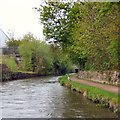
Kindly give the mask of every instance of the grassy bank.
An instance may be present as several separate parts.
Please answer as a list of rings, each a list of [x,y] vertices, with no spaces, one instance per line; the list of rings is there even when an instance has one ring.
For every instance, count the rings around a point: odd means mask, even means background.
[[[62,76],[64,77],[60,77],[59,80],[60,84],[68,87],[72,90],[76,91],[83,94],[83,96],[87,97],[90,100],[97,104],[97,106],[105,107],[110,109],[114,111],[115,112],[120,112],[119,104],[120,96],[120,94],[118,97],[118,94],[111,93],[104,90],[102,90],[98,88],[86,85],[73,81],[68,80],[67,77],[68,76]]]
[[[13,56],[3,55],[1,57],[1,63],[6,64],[9,68],[10,70],[16,72],[17,70],[17,65],[15,61],[15,58]]]

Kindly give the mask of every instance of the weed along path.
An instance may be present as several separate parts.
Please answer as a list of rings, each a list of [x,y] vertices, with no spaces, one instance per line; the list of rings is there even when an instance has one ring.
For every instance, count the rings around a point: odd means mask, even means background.
[[[74,81],[87,85],[99,88],[106,91],[114,93],[120,94],[118,91],[119,91],[119,87],[110,85],[106,85],[101,83],[91,82],[93,81],[84,80],[80,79],[75,76],[71,76],[70,79],[70,80]]]

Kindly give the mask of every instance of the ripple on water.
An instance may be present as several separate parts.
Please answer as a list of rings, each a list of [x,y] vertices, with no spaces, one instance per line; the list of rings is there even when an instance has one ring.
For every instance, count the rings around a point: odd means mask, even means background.
[[[2,101],[3,103],[1,107],[3,111],[3,117],[10,118],[82,118],[86,117],[91,118],[91,117],[100,118],[100,117],[105,118],[105,117],[109,118],[113,117],[117,117],[115,114],[110,111],[106,109],[99,108],[95,105],[79,94],[75,92],[70,91],[70,89],[62,86],[60,86],[60,84],[56,82],[55,83],[51,83],[51,81],[57,81],[57,77],[44,77],[40,78],[37,78],[21,80],[9,82],[7,82],[3,85],[3,89],[0,93],[2,96]]]

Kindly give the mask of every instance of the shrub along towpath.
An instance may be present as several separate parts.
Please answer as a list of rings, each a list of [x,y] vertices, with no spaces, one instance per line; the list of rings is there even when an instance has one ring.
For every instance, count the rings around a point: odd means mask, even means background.
[[[70,80],[74,81],[87,85],[99,88],[106,91],[114,93],[120,94],[119,89],[120,91],[120,87],[110,85],[106,85],[101,83],[94,82],[86,80],[79,79],[77,76],[70,76]]]

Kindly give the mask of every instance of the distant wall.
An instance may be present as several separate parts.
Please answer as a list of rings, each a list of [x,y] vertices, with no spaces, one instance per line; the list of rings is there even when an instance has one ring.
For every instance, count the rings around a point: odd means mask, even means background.
[[[79,78],[84,79],[90,80],[103,83],[115,85],[119,85],[120,83],[120,72],[118,71],[105,71],[101,72],[93,71],[79,71],[78,76]]]

